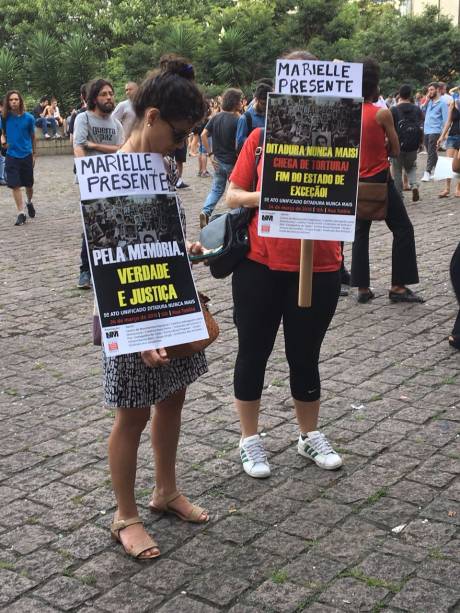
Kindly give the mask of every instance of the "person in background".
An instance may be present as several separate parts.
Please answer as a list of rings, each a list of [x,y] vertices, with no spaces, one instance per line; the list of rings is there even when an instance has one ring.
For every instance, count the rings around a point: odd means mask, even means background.
[[[115,106],[113,87],[109,81],[102,79],[98,79],[90,83],[88,90],[88,97],[87,110],[77,115],[74,125],[73,142],[74,157],[82,157],[90,155],[99,155],[109,153],[115,153],[120,147],[124,140],[122,125],[118,120],[110,117]],[[91,289],[91,276],[86,240],[82,236],[80,273],[77,286],[81,289]]]
[[[429,84],[427,94],[427,100],[421,111],[425,112],[424,131],[424,142],[427,153],[427,160],[426,169],[421,180],[425,182],[433,180],[433,173],[438,159],[437,150],[437,145],[440,134],[443,132],[448,116],[448,109],[447,105],[441,98],[439,91],[439,85],[436,81]]]
[[[273,88],[265,83],[261,83],[257,87],[254,93],[254,99],[250,106],[238,119],[236,134],[236,145],[237,153],[239,153],[246,139],[252,131],[254,129],[258,127],[264,127],[265,123],[267,100],[268,93],[273,91]]]
[[[362,133],[360,155],[359,181],[377,183],[388,183],[388,209],[385,221],[393,235],[392,258],[392,280],[388,296],[391,302],[401,302],[420,303],[425,300],[408,288],[406,284],[415,284],[419,282],[415,244],[414,231],[401,197],[390,174],[388,157],[397,157],[400,152],[399,142],[390,110],[377,108],[373,104],[378,94],[380,71],[378,64],[369,58],[363,61],[363,90]],[[369,234],[372,222],[357,218],[356,223],[355,238],[352,249],[351,285],[358,288],[357,301],[365,304],[376,297],[370,287],[369,242]]]
[[[0,146],[0,186],[6,186],[5,173],[5,163],[6,147]],[[0,99],[0,116],[2,115],[3,111],[3,100]],[[0,128],[0,141],[1,139],[2,132]]]
[[[5,169],[7,185],[12,191],[18,214],[14,226],[20,226],[26,223],[26,217],[22,192],[22,186],[26,189],[26,206],[29,217],[33,219],[36,215],[35,207],[32,202],[34,178],[34,168],[36,152],[35,127],[35,120],[32,114],[26,112],[23,98],[18,90],[9,90],[4,97],[0,126],[1,132],[1,147],[6,149]]]
[[[79,109],[74,112],[71,116],[70,121],[69,119],[68,130],[71,143],[73,139],[74,126],[76,118],[79,114],[85,112],[87,109],[87,84],[82,84],[80,88],[80,101],[81,101]]]
[[[207,197],[200,215],[200,228],[206,226],[215,207],[225,191],[228,179],[232,171],[237,157],[235,145],[237,126],[242,105],[242,91],[231,87],[224,92],[222,99],[222,111],[211,117],[201,134],[202,142],[210,157],[214,168],[214,174],[211,189]],[[209,144],[208,136],[212,137],[212,150]]]
[[[119,120],[123,127],[125,138],[129,135],[133,124],[135,120],[135,115],[132,103],[132,101],[137,91],[138,87],[137,83],[130,81],[126,83],[124,90],[127,98],[119,103],[117,105],[112,113],[112,117]]]
[[[65,133],[65,120],[61,117],[59,108],[57,104],[57,99],[53,95],[51,98],[50,104],[46,107],[45,112],[45,117],[48,121],[54,118],[58,127],[63,127]],[[53,138],[61,138],[61,136],[57,131]]]
[[[437,143],[439,149],[445,141],[446,144],[446,153],[447,157],[452,158],[456,157],[460,149],[460,104],[458,91],[454,91],[451,97],[452,101],[449,105],[447,119]],[[452,179],[448,178],[446,181],[446,188],[437,196],[440,198],[448,197],[450,194]],[[455,197],[460,198],[460,184],[457,180],[455,195]]]
[[[414,203],[420,200],[419,189],[419,185],[417,179],[417,157],[418,151],[423,140],[423,115],[419,107],[411,102],[412,87],[406,84],[401,86],[399,92],[398,103],[390,109],[394,122],[400,145],[400,151],[398,156],[392,158],[392,172],[396,188],[401,196],[403,196],[403,169],[407,177],[408,187],[412,192],[412,199]]]
[[[48,127],[51,127],[53,137],[56,137],[57,131],[57,123],[53,116],[47,116],[47,109],[49,105],[49,96],[42,96],[38,104],[34,107],[33,111],[33,115],[35,119],[35,125],[41,129],[45,139],[51,138],[48,132]]]

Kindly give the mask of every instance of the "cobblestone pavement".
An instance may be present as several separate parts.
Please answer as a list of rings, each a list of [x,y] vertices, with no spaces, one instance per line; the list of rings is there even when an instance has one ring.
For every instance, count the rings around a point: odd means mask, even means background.
[[[317,613],[344,611],[460,611],[459,559],[460,485],[455,479],[460,467],[459,410],[459,356],[446,342],[457,309],[448,278],[448,264],[460,234],[459,199],[437,200],[438,185],[422,185],[422,202],[407,206],[415,226],[421,281],[419,288],[428,301],[422,305],[391,305],[386,297],[390,281],[391,235],[383,224],[374,224],[371,240],[372,277],[377,297],[371,304],[358,305],[352,296],[342,299],[323,346],[321,365],[323,388],[321,426],[345,458],[343,470],[326,473],[296,454],[296,434],[281,333],[267,371],[261,423],[273,471],[269,480],[256,481],[243,474],[237,451],[238,423],[232,404],[232,370],[236,347],[229,283],[213,280],[203,266],[195,269],[199,287],[213,298],[213,309],[221,326],[221,336],[208,352],[210,371],[189,389],[177,465],[182,489],[210,510],[213,519],[208,526],[193,526],[168,517],[151,516],[146,508],[154,479],[149,441],[143,437],[136,490],[142,516],[163,550],[160,560],[147,564],[130,560],[109,538],[108,525],[115,507],[107,467],[106,443],[114,414],[101,407],[100,355],[90,342],[91,293],[76,289],[79,259],[80,219],[70,157],[40,158],[37,165],[36,219],[16,229],[12,197],[4,187],[0,192],[1,287],[0,508],[0,607],[13,612],[92,611],[205,613],[222,610],[234,613],[306,611]],[[197,236],[197,216],[211,180],[195,178],[196,159],[185,165],[192,187],[181,194],[189,214],[189,236]]]

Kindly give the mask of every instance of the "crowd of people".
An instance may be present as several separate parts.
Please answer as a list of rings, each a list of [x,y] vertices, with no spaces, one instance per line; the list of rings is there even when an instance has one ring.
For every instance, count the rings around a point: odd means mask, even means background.
[[[243,469],[251,478],[269,478],[272,469],[257,428],[266,368],[281,322],[284,330],[286,362],[289,369],[291,394],[298,424],[297,452],[324,470],[336,470],[343,464],[342,458],[318,426],[321,386],[318,364],[322,342],[335,313],[344,280],[358,288],[357,301],[364,304],[376,297],[370,286],[369,237],[371,222],[358,219],[352,251],[351,278],[344,265],[343,245],[336,241],[315,241],[311,308],[302,308],[297,305],[301,241],[260,237],[257,231],[263,155],[256,157],[265,121],[268,92],[274,91],[272,81],[260,80],[248,105],[241,90],[231,87],[217,100],[206,99],[195,82],[194,68],[187,60],[169,54],[140,85],[129,81],[125,87],[126,99],[116,106],[113,86],[107,79],[98,79],[80,88],[81,106],[67,119],[61,119],[55,97],[42,97],[32,115],[26,112],[20,92],[11,89],[4,98],[1,123],[1,140],[6,156],[6,183],[12,190],[18,213],[16,225],[24,225],[27,216],[34,218],[33,171],[36,148],[35,128],[39,125],[45,138],[57,137],[58,126],[65,127],[72,139],[75,157],[116,153],[160,153],[164,158],[171,190],[186,187],[181,177],[186,151],[199,156],[198,177],[208,178],[208,157],[214,170],[211,188],[200,214],[200,226],[207,225],[215,207],[228,185],[226,202],[230,208],[245,207],[255,210],[249,225],[250,250],[232,274],[232,291],[238,347],[234,371],[234,404],[240,420],[241,437],[238,444]],[[203,351],[186,358],[169,359],[164,347],[141,352],[113,357],[102,355],[105,404],[115,410],[115,419],[109,439],[109,463],[117,508],[111,527],[112,537],[120,542],[127,554],[146,561],[160,556],[160,546],[147,532],[139,516],[135,496],[136,465],[140,438],[151,416],[152,447],[156,468],[156,479],[149,506],[153,512],[171,512],[186,522],[206,523],[210,514],[178,491],[176,481],[176,456],[186,388],[208,370]],[[407,286],[419,282],[414,231],[403,201],[405,171],[414,201],[421,199],[414,165],[423,142],[427,150],[427,168],[423,180],[431,180],[438,150],[446,139],[447,154],[454,158],[460,148],[460,109],[455,96],[447,102],[440,83],[430,83],[425,100],[412,101],[411,87],[402,85],[395,101],[379,103],[379,66],[369,59],[363,62],[363,111],[359,175],[361,181],[388,182],[389,203],[386,223],[393,234],[392,279],[388,297],[393,302],[423,303],[423,299]],[[78,288],[91,288],[91,277],[86,240],[82,241]],[[340,105],[329,108],[318,106],[314,119],[317,130],[333,132],[327,123],[330,112],[340,113]],[[460,301],[460,252],[458,248],[450,267],[456,293]],[[460,315],[448,342],[460,350]],[[312,60],[317,59],[306,51],[287,53],[286,59]],[[188,243],[189,253],[203,254],[200,243]],[[302,121],[302,134],[312,134],[313,122]],[[286,124],[280,108],[280,130]],[[24,206],[22,187],[27,192]],[[186,215],[179,201],[182,218]]]

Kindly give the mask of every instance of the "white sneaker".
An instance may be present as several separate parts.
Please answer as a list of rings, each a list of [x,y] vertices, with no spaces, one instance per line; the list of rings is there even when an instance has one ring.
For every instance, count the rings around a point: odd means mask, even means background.
[[[432,180],[432,175],[427,171],[425,171],[422,178],[421,177],[421,181],[426,182],[430,182],[428,181]]]
[[[312,431],[307,434],[306,438],[302,438],[302,435],[299,436],[298,445],[298,453],[304,457],[308,458],[314,461],[318,466],[327,470],[333,470],[338,468],[343,465],[343,461],[339,454],[337,454],[325,436],[319,431]]]
[[[240,440],[239,447],[241,458],[245,472],[252,477],[257,478],[264,478],[269,477],[271,473],[265,450],[260,436],[257,434]]]

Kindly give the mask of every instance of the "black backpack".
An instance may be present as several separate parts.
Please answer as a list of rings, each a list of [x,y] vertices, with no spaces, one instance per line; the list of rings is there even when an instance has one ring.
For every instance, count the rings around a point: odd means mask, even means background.
[[[396,106],[393,107],[394,115],[395,127],[399,138],[401,151],[408,152],[417,151],[421,143],[422,133],[420,123],[416,109],[412,108],[402,110]]]

